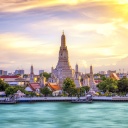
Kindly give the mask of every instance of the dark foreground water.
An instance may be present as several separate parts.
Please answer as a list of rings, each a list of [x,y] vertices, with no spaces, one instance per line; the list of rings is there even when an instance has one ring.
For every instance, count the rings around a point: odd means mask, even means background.
[[[0,105],[0,128],[128,128],[128,103],[119,103],[99,102],[95,102],[91,104],[76,104],[61,102],[43,102],[41,103],[22,104],[8,105]]]

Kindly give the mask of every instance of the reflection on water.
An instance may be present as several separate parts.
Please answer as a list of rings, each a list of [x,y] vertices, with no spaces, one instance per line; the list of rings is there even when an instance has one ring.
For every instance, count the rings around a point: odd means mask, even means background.
[[[99,102],[95,102],[91,104],[74,104],[66,102],[43,102],[41,103],[22,104],[6,105],[0,105],[0,128],[28,128],[86,128],[128,128],[128,103],[119,103]]]

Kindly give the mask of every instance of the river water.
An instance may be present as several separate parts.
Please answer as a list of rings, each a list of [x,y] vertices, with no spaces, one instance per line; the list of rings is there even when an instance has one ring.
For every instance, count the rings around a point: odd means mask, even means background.
[[[65,102],[43,102],[39,103],[25,103],[10,105],[0,105],[0,128],[128,128],[128,103],[124,103],[100,102],[95,102],[91,104],[87,104],[85,103],[81,104],[77,104]]]

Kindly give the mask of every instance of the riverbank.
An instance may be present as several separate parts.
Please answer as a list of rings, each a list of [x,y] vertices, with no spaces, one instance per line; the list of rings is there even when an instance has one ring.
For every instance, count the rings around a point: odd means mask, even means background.
[[[20,97],[22,98],[18,98],[17,97],[16,102],[20,103],[21,102],[66,102],[78,99],[77,97]],[[94,102],[95,101],[103,101],[118,102],[128,102],[128,97],[108,97],[100,96],[96,96],[92,98]],[[0,101],[4,101],[8,98],[0,98]],[[85,97],[80,97],[80,99],[85,99]]]

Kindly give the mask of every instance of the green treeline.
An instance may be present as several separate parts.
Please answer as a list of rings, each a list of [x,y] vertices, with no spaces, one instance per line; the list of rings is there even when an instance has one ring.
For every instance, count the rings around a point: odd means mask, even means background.
[[[126,95],[128,91],[128,78],[124,78],[126,77],[123,78],[119,80],[115,80],[111,78],[104,78],[102,82],[100,82],[97,86],[99,90],[105,92],[103,93],[109,92],[114,93],[118,93],[120,95]]]

